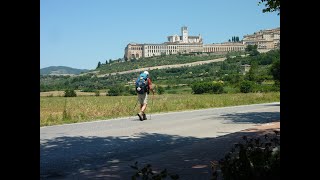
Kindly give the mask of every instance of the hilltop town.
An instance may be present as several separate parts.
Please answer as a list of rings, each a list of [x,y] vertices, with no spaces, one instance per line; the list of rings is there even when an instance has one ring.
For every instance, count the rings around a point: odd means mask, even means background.
[[[197,36],[189,36],[188,27],[184,26],[181,29],[181,36],[176,35],[168,36],[167,39],[168,41],[161,44],[157,44],[145,43],[141,44],[135,43],[129,43],[125,48],[125,52],[124,56],[125,60],[137,59],[141,58],[157,56],[174,54],[193,53],[199,53],[197,52],[206,53],[228,52],[237,51],[244,51],[247,45],[257,45],[257,50],[260,52],[266,52],[271,50],[280,48],[280,27],[272,29],[261,30],[250,35],[245,35],[241,41],[232,41],[220,43],[208,44],[203,44],[203,38],[200,34]]]

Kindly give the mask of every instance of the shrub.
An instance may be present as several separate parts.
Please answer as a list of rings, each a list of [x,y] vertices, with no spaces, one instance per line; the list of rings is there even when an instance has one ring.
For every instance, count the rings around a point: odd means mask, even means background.
[[[137,93],[135,89],[136,88],[129,88],[129,94],[132,95],[136,95]]]
[[[274,84],[257,84],[253,87],[253,91],[256,92],[271,92],[278,91],[280,90],[278,86]]]
[[[158,174],[152,171],[152,166],[149,164],[145,165],[143,168],[139,169],[138,164],[138,162],[135,162],[135,164],[130,166],[131,168],[135,170],[134,176],[133,174],[131,178],[133,180],[135,180],[140,177],[143,179],[141,180],[160,180],[165,179],[168,177],[170,177],[170,179],[175,180],[179,179],[179,176],[176,174],[171,174],[165,169],[163,170],[159,173]]]
[[[64,95],[64,97],[76,97],[77,96],[76,92],[72,89],[67,89],[69,90],[65,90]]]
[[[212,83],[208,82],[197,82],[199,83],[195,83],[191,85],[192,91],[196,94],[202,94],[210,91],[210,84]]]
[[[95,96],[100,96],[100,91],[96,90],[95,92]]]
[[[243,138],[246,142],[236,144],[226,156],[222,159],[218,162],[220,163],[214,167],[218,166],[221,168],[223,179],[227,180],[240,179],[247,180],[245,179],[257,180],[280,179],[280,133],[277,130],[274,137],[269,137],[265,134],[265,142],[259,138],[248,139],[245,135]]]
[[[159,94],[163,94],[165,90],[164,89],[162,86],[157,86],[157,93]]]
[[[264,139],[256,138],[249,139],[245,136],[243,136],[244,142],[240,142],[234,145],[230,152],[227,153],[224,158],[218,161],[210,161],[212,170],[211,176],[211,180],[218,180],[218,170],[220,169],[224,180],[259,180],[280,179],[280,131],[274,131],[276,135],[272,136],[265,135]],[[171,174],[165,169],[157,174],[152,171],[152,167],[149,163],[140,169],[138,166],[138,162],[134,162],[136,164],[129,166],[136,171],[134,173],[130,179],[135,180],[140,177],[144,180],[159,180],[166,179],[168,176],[172,179],[179,179],[179,175],[175,174]]]
[[[192,90],[195,94],[212,93],[219,94],[224,92],[223,85],[223,83],[221,82],[217,82],[213,81],[215,82],[201,82],[195,83],[191,85]]]
[[[116,96],[127,95],[125,96],[132,95],[136,95],[136,93],[135,89],[128,87],[130,86],[125,86],[117,85],[112,87],[111,87],[107,93],[106,95],[109,96]]]
[[[274,87],[276,91],[280,91],[280,81],[275,81],[274,85],[272,86]]]
[[[213,82],[211,86],[212,92],[216,94],[220,94],[223,93],[224,89],[223,87],[223,83],[221,82]]]
[[[107,93],[107,96],[119,96],[121,93],[121,89],[118,87],[111,87]]]
[[[243,81],[242,83],[241,81],[240,88],[240,92],[245,93],[247,93],[252,92],[253,88],[253,83],[250,81]]]

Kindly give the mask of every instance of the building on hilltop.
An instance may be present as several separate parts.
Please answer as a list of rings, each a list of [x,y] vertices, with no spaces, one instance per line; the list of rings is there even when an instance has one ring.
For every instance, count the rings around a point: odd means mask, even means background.
[[[200,34],[198,35],[200,36],[189,36],[188,34],[188,30],[186,26],[183,26],[181,29],[181,33],[182,35],[181,36],[175,35],[166,37],[168,38],[168,43],[185,44],[190,44],[197,43],[202,44],[202,38]]]
[[[266,52],[273,49],[279,49],[280,47],[280,26],[279,28],[271,29],[261,30],[257,32],[253,32],[255,33],[251,35],[245,35],[242,41],[243,41],[244,45],[257,45],[257,50],[260,52]]]
[[[168,41],[161,44],[149,44],[129,43],[125,48],[124,58],[128,60],[133,59],[133,58],[138,59],[144,57],[149,57],[165,55],[173,54],[196,53],[219,53],[235,51],[244,51],[246,46],[250,44],[258,44],[258,51],[263,52],[280,47],[280,28],[268,30],[265,30],[257,32],[252,35],[246,35],[242,41],[238,42],[228,42],[213,44],[203,44],[203,40],[200,34],[197,36],[189,36],[188,29],[185,25],[181,29],[181,36],[175,35],[169,36],[167,37]]]

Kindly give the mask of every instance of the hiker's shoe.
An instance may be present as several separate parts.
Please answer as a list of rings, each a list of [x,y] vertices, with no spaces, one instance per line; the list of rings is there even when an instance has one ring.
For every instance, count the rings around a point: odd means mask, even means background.
[[[147,120],[146,114],[144,112],[143,115],[143,120]]]
[[[137,114],[141,122],[142,120],[143,122],[143,114],[140,112]]]

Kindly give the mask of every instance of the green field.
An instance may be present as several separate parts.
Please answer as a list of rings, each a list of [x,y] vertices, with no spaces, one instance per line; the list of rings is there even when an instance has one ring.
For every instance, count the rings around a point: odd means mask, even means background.
[[[137,100],[136,96],[81,96],[77,97],[71,97],[67,98],[63,97],[40,97],[40,126],[46,126],[90,121],[102,119],[108,119],[120,117],[126,117],[135,115],[139,110],[138,106],[134,109]],[[200,95],[186,94],[171,94],[157,95],[153,96],[150,94],[148,103],[149,103],[146,113],[152,113],[176,111],[200,109],[207,108],[240,105],[274,102],[280,102],[280,92],[269,92],[267,93],[251,93],[243,94],[245,93],[229,94],[204,94]]]

